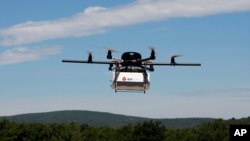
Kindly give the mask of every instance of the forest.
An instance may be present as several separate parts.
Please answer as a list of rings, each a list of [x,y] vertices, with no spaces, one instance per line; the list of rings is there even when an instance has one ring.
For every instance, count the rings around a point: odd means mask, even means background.
[[[206,122],[191,128],[177,129],[173,129],[165,127],[160,121],[154,120],[146,121],[135,124],[130,124],[123,126],[119,128],[114,128],[107,126],[98,127],[90,126],[87,124],[80,124],[72,122],[70,123],[65,122],[63,123],[32,123],[16,122],[4,119],[0,120],[0,140],[3,141],[229,141],[229,124],[250,124],[250,117],[246,118],[240,119],[233,119],[227,120],[217,119],[210,122]]]

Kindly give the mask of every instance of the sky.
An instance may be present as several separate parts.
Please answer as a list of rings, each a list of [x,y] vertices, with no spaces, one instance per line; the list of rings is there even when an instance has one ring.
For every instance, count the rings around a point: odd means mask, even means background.
[[[41,1],[25,0],[20,1],[2,0],[0,6],[0,116],[54,111],[61,110],[83,110],[98,111],[142,117],[159,118],[209,117],[226,119],[248,117],[250,104],[250,54],[250,0],[245,0],[135,0],[110,0],[106,1],[100,0],[77,0],[71,1],[65,0],[57,1],[45,0]],[[170,55],[179,54],[184,55],[175,61],[186,63],[201,63],[202,67],[177,67],[161,66],[155,67],[155,71],[151,73],[151,88],[145,93],[128,92],[116,93],[109,87],[112,74],[106,65],[84,64],[74,64],[62,63],[61,59],[81,59],[86,60],[88,51],[93,52],[93,60],[106,60],[106,52],[105,47],[110,47],[120,52],[112,54],[118,59],[124,51],[139,51],[143,57],[149,57],[150,53],[149,46],[154,46],[156,50],[156,62],[170,62]]]

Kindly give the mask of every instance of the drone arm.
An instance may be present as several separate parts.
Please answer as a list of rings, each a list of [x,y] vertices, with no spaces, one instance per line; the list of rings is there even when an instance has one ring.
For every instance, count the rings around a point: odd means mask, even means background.
[[[107,61],[93,61],[89,62],[89,60],[85,61],[87,60],[73,60],[63,59],[62,62],[69,63],[85,63],[98,64],[115,64],[115,62]]]
[[[148,65],[161,66],[201,66],[201,64],[199,63],[174,63],[176,64],[170,63],[148,63]]]
[[[149,58],[141,59],[140,62],[145,62],[151,60],[155,60],[150,57]]]

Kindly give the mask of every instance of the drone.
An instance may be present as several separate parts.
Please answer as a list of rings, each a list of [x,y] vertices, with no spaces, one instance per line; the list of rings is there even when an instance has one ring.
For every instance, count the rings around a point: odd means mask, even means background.
[[[112,73],[111,88],[115,90],[115,92],[133,91],[137,91],[146,93],[146,90],[149,90],[150,86],[150,73],[148,72],[154,72],[154,66],[201,66],[201,64],[199,63],[178,63],[176,62],[176,58],[181,56],[183,55],[174,55],[170,57],[170,61],[169,63],[165,63],[153,62],[152,61],[156,59],[155,53],[155,49],[152,46],[150,49],[151,51],[151,55],[147,58],[142,58],[141,54],[137,52],[129,51],[130,52],[125,52],[121,55],[121,59],[114,58],[112,57],[112,53],[117,52],[117,51],[110,48],[107,48],[107,61],[99,61],[93,60],[93,56],[91,52],[88,52],[88,56],[87,60],[77,60],[63,59],[62,62],[69,63],[76,63],[97,64],[105,64],[109,66],[107,70],[112,71]]]

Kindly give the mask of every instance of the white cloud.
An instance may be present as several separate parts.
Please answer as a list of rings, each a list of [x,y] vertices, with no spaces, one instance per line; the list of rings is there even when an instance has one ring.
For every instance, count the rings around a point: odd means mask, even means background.
[[[86,36],[88,35],[102,33],[112,27],[119,26],[123,26],[145,22],[152,21],[161,20],[178,17],[191,17],[204,16],[213,14],[233,12],[243,11],[250,10],[250,0],[139,0],[135,2],[130,4],[129,4],[112,8],[105,8],[96,6],[87,8],[81,13],[79,13],[69,18],[59,19],[51,21],[32,22],[32,21],[15,25],[8,28],[2,29],[0,31],[0,44],[6,46],[26,44],[51,39],[59,38],[63,38],[71,36]]]
[[[86,9],[85,9],[83,13],[86,14],[96,13],[99,12],[107,10],[105,9],[107,8],[96,6],[92,7],[90,7]]]
[[[54,47],[32,48],[32,49],[25,47],[18,47],[10,49],[9,49],[5,51],[1,54],[0,55],[0,65],[13,64],[19,63],[27,61],[38,60],[42,59],[46,57],[60,53],[61,47],[57,46],[54,46]]]

